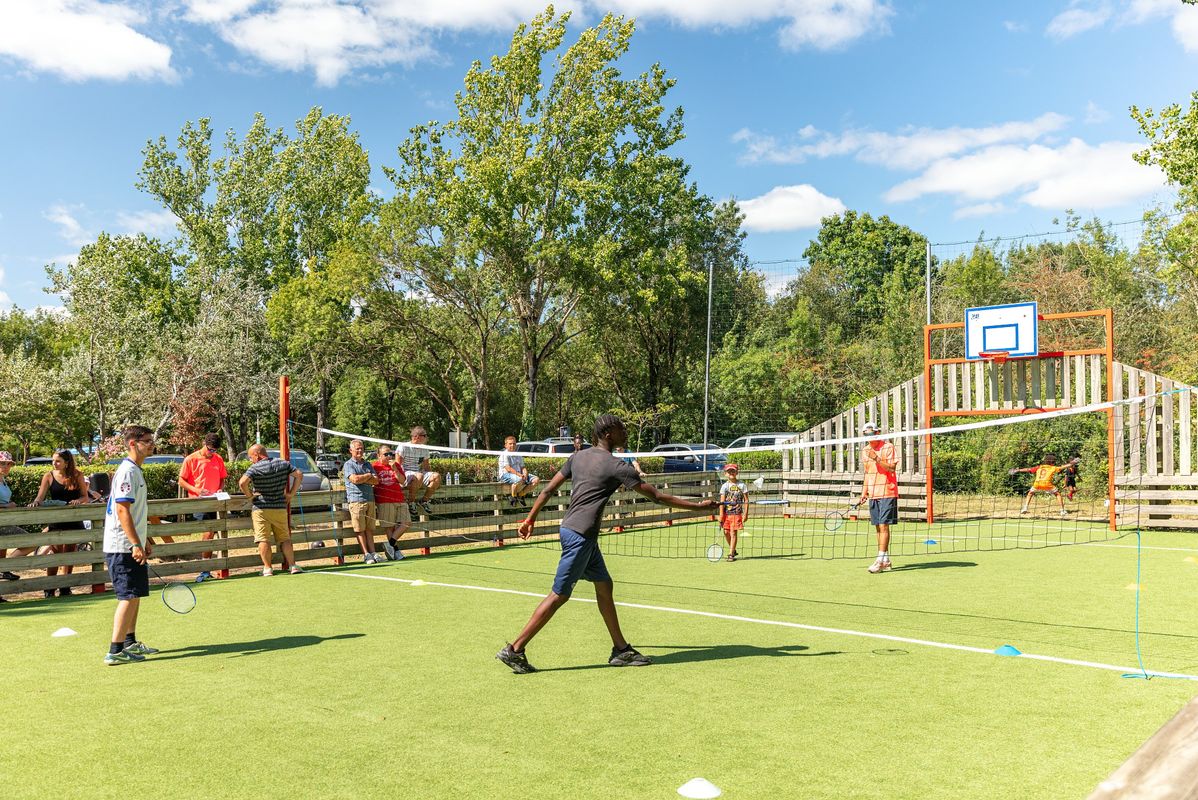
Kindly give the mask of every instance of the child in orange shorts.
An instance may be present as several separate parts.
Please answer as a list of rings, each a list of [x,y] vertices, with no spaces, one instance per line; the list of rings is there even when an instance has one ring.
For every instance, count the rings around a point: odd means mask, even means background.
[[[748,492],[746,483],[738,481],[738,464],[730,463],[723,468],[727,479],[720,488],[720,524],[729,547],[728,561],[735,561],[738,554],[737,549],[739,531],[743,530],[745,522],[748,518]]]

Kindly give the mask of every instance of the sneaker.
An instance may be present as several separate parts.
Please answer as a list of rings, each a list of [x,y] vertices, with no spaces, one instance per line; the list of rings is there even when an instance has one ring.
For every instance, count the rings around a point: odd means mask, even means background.
[[[867,570],[872,574],[877,574],[884,571],[888,571],[892,569],[892,563],[889,561],[883,561],[877,560]]]
[[[408,504],[410,516],[414,519],[419,515],[419,510],[414,502]]]
[[[304,570],[297,565],[292,565],[289,570],[289,574],[294,575],[299,574],[303,574]]]
[[[19,580],[19,576],[14,573],[10,571],[0,572],[0,578],[5,580],[14,581]]]
[[[198,574],[195,580],[196,583],[201,583],[207,580],[211,580],[213,577],[209,571],[203,571]]]
[[[374,564],[375,560],[374,555],[370,553],[363,554],[363,564]]]
[[[274,575],[273,569],[267,568],[263,568],[260,574],[264,577],[270,577]]]
[[[70,587],[61,587],[58,592],[60,597],[61,596],[63,597],[72,595],[73,593]]]
[[[388,560],[385,552],[377,552],[377,550],[374,554],[375,563],[384,562]]]
[[[383,546],[388,559],[393,561],[398,560],[396,550],[390,541],[384,541]]]
[[[405,559],[404,553],[399,548],[395,548],[395,555],[392,560],[396,561]]]
[[[425,515],[432,516],[431,506],[428,501],[424,501],[419,503],[420,508],[421,508]]]
[[[1020,514],[1026,514],[1028,513],[1028,509],[1026,508],[1022,508],[1020,512]]]
[[[1068,511],[1063,509],[1060,512],[1060,517],[1064,517],[1068,516]]]
[[[43,590],[44,598],[48,599],[55,596],[55,590],[51,589]]]
[[[528,507],[528,501],[526,496],[522,496],[518,498],[519,504],[523,507]]]
[[[513,507],[514,508],[517,504],[519,499],[514,496],[512,496],[509,500],[509,507]]]
[[[611,653],[608,664],[616,667],[629,666],[642,666],[649,665],[653,663],[651,658],[640,653],[629,644],[624,650],[620,651],[613,647]]]
[[[142,656],[142,657],[156,654],[160,652],[158,649],[150,647],[141,642],[135,642],[124,647],[124,652]]]
[[[528,661],[525,652],[517,652],[512,648],[511,644],[507,644],[495,657],[511,669],[515,674],[525,674],[537,671]]]
[[[106,654],[104,660],[105,665],[112,666],[140,662],[145,660],[144,656],[131,652],[127,649],[114,654],[110,653]]]

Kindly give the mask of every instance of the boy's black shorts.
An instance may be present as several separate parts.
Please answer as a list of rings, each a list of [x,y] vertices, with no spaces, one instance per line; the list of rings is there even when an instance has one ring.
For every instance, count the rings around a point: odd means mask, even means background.
[[[111,579],[116,597],[121,600],[128,600],[149,596],[149,587],[148,568],[147,564],[138,564],[131,553],[105,553],[105,560]]]

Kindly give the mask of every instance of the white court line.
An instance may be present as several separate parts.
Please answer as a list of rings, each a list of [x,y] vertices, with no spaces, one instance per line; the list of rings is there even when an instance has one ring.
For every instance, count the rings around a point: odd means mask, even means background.
[[[782,627],[873,639],[988,655],[994,655],[993,650],[957,644],[932,641],[877,633],[827,627],[784,621],[763,619],[696,610],[616,601],[616,605],[621,607],[705,617],[724,620]],[[503,588],[456,584],[345,572],[311,571],[307,574],[325,575],[479,591],[543,598],[545,594]],[[1020,658],[1127,673],[1143,674],[1139,668],[1029,653],[1023,653],[1010,658]],[[1176,678],[1198,681],[1198,675],[1151,671],[1147,675],[1155,677]],[[592,598],[572,598],[577,602],[596,603]]]

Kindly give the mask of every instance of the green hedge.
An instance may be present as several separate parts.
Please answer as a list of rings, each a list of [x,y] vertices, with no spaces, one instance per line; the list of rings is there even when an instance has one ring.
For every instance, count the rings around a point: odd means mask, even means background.
[[[35,498],[43,476],[52,469],[49,465],[39,466],[14,466],[10,471],[6,482],[13,491],[13,501],[18,505],[26,505]],[[145,464],[142,468],[147,484],[149,499],[169,499],[177,497],[177,482],[180,469],[180,464]],[[237,482],[251,463],[247,461],[227,463],[228,478],[225,483],[225,490],[231,493],[238,492]],[[107,472],[110,476],[116,471],[117,464],[82,465],[79,470],[86,475]]]

